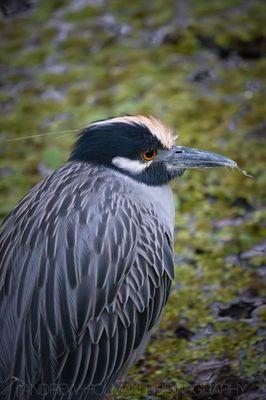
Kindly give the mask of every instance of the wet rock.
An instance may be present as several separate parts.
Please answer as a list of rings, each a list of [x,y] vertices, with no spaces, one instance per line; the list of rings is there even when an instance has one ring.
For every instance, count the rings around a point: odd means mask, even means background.
[[[241,258],[243,259],[247,259],[264,255],[266,252],[266,242],[261,242],[263,243],[258,244],[249,250],[241,254]]]
[[[0,177],[4,178],[12,175],[16,172],[15,171],[13,168],[7,167],[2,167],[4,168],[0,168]]]
[[[181,38],[180,33],[180,32],[176,30],[177,29],[171,26],[164,26],[160,28],[153,34],[152,40],[152,44],[155,46],[159,46],[162,44],[167,44],[165,43],[172,44],[177,44]]]
[[[257,297],[259,293],[257,288],[250,287],[246,289],[241,293],[241,297],[244,298],[249,298],[253,299]]]
[[[152,42],[153,46],[159,46],[162,44],[178,44],[182,40],[183,34],[191,23],[193,19],[188,9],[188,3],[185,1],[178,1],[173,3],[173,9],[172,20],[166,25],[160,27],[153,33]]]
[[[257,269],[257,271],[258,275],[263,278],[265,278],[266,276],[266,266],[263,266]]]
[[[233,207],[240,207],[246,210],[247,211],[253,211],[254,209],[254,207],[250,204],[246,198],[240,197],[238,198],[237,198],[231,203]]]
[[[70,35],[74,29],[74,25],[72,23],[63,21],[56,18],[55,18],[51,20],[48,25],[50,27],[54,27],[59,30],[58,31],[58,32],[53,41],[54,41],[54,44],[57,45],[65,41]]]
[[[256,391],[248,392],[250,393],[245,393],[239,396],[238,396],[236,400],[265,400],[266,396],[266,386],[264,386],[264,387]]]
[[[195,254],[199,255],[204,254],[207,252],[204,248],[196,247],[195,250]]]
[[[224,400],[235,400],[239,396],[255,388],[248,379],[237,376],[232,372],[230,361],[228,360],[217,360],[216,359],[197,364],[193,371],[195,378],[195,384],[187,392],[193,400],[199,399]]]
[[[216,359],[205,362],[198,363],[194,370],[194,373],[197,378],[196,380],[196,384],[211,383],[218,380],[217,379],[218,377],[222,377],[223,375],[227,375],[230,371],[231,367],[230,366],[230,360],[224,360],[220,361]]]
[[[128,24],[124,23],[122,23],[116,19],[113,15],[109,14],[104,14],[104,15],[97,18],[97,25],[103,29],[107,34],[112,35],[126,36],[127,35],[132,31],[132,27]]]
[[[253,311],[256,307],[256,303],[255,305],[252,301],[249,302],[241,300],[236,300],[236,301],[225,304],[220,304],[219,307],[218,316],[221,317],[229,317],[233,319],[250,318]]]
[[[257,320],[263,319],[263,316],[266,316],[266,304],[262,304],[262,305],[254,309],[254,311],[252,313],[252,319],[253,317],[256,321]],[[264,318],[265,320],[265,317]]]
[[[29,0],[2,0],[0,3],[0,9],[2,12],[4,16],[13,16],[26,11],[30,9],[33,5],[33,2]]]
[[[75,0],[75,1],[70,3],[70,9],[74,11],[79,11],[90,5],[96,7],[100,7],[104,5],[104,0]]]
[[[42,178],[45,178],[50,175],[53,171],[52,169],[47,167],[44,163],[40,163],[38,166],[38,170]]]
[[[215,42],[214,38],[209,36],[200,35],[196,38],[198,38],[198,40],[203,47],[205,47],[216,54],[221,58],[224,59],[228,58],[231,54],[232,52],[229,48],[219,45]]]
[[[263,108],[263,61],[243,61],[242,50],[232,45],[232,34],[249,40],[254,34],[261,35],[261,8],[250,14],[251,29],[256,29],[252,34],[241,17],[248,14],[245,1],[236,9],[222,2],[193,2],[182,0],[173,2],[173,12],[164,7],[159,11],[156,2],[145,5],[138,3],[131,6],[114,4],[105,0],[64,0],[39,2],[32,0],[36,5],[37,21],[32,17],[15,18],[10,25],[4,21],[1,32],[2,58],[6,65],[1,66],[2,85],[8,96],[1,96],[4,103],[3,139],[84,126],[90,121],[124,113],[142,112],[156,114],[179,130],[183,144],[210,149],[215,142],[222,152],[236,154],[243,167],[249,169],[250,163],[258,178],[253,182],[236,173],[218,171],[187,173],[184,179],[174,183],[177,196],[176,263],[176,278],[161,331],[157,331],[150,348],[127,378],[128,382],[138,385],[150,383],[156,388],[171,378],[170,387],[174,380],[183,385],[161,397],[161,392],[149,391],[150,400],[159,398],[202,399],[234,399],[243,395],[242,400],[260,399],[261,393],[249,387],[249,378],[244,379],[245,394],[238,385],[241,381],[237,374],[251,376],[250,380],[258,382],[263,369],[261,341],[265,309],[259,302],[266,267],[261,265],[261,253],[254,244],[259,243],[263,237],[262,190],[264,184],[263,145],[266,130],[265,115]],[[5,146],[1,167],[12,165],[15,173],[2,180],[0,217],[4,217],[15,200],[20,198],[37,179],[36,166],[42,176],[46,176],[66,155],[74,138],[70,132],[58,140],[58,135],[28,141],[24,140],[11,146]],[[200,363],[211,351],[234,362],[234,371],[221,360],[212,362],[212,366]],[[175,340],[171,315],[181,315],[176,335],[186,340]],[[198,32],[214,38],[205,45],[197,43]],[[248,304],[242,318],[234,307],[240,301]],[[229,254],[241,267],[233,268],[222,261]],[[242,291],[235,302],[225,304],[238,289]],[[176,391],[190,385],[191,391],[177,397]],[[222,302],[211,314],[211,308],[216,297]],[[217,227],[205,222],[210,218],[219,222]],[[35,53],[43,52],[45,56],[35,61]],[[222,317],[217,314],[221,311],[234,315]],[[231,12],[236,12],[236,25],[232,21]],[[16,175],[20,165],[23,179]],[[247,329],[238,331],[241,324]],[[234,343],[230,341],[230,336],[235,338]],[[193,369],[196,361],[199,368]],[[3,175],[10,173],[4,169]],[[13,0],[4,0],[11,4]],[[208,368],[211,372],[208,380]],[[171,327],[171,334],[166,327]]]
[[[62,101],[64,98],[64,94],[61,90],[57,90],[52,88],[47,90],[42,94],[41,98],[45,99],[45,100]]]
[[[194,336],[194,332],[192,331],[183,324],[180,323],[176,325],[175,332],[175,337],[181,339],[189,340]]]
[[[229,218],[223,219],[219,221],[213,222],[214,227],[219,228],[227,227],[228,226],[234,227],[239,226],[246,222],[246,221],[250,219],[250,215],[246,214],[245,216],[236,218]]]
[[[265,51],[266,41],[265,37],[259,37],[252,39],[254,40],[246,41],[238,39],[232,39],[228,46],[223,46],[217,43],[214,37],[202,35],[198,35],[198,39],[201,45],[216,53],[221,59],[226,59],[235,54],[239,56],[244,59],[256,59],[262,57]]]
[[[190,80],[194,82],[206,82],[212,80],[212,75],[210,71],[211,70],[205,69],[204,68],[196,71],[190,76]]]
[[[151,42],[153,46],[160,46],[163,42],[165,37],[169,34],[170,30],[170,27],[168,26],[164,26],[162,27],[161,27],[154,32],[152,36]]]
[[[65,73],[68,69],[68,66],[65,64],[53,63],[50,65],[45,67],[47,73],[48,72],[55,74],[61,74]]]
[[[240,56],[245,59],[256,59],[262,57],[264,53],[265,55],[266,45],[266,38],[262,36],[259,36],[250,41],[238,40],[233,41],[232,46],[232,47],[236,53]]]
[[[232,263],[235,264],[239,264],[243,261],[258,257],[265,255],[266,251],[266,242],[261,242],[253,247],[249,250],[244,252],[237,255],[232,255],[228,256],[225,258],[226,262]]]
[[[257,140],[263,142],[265,142],[266,140],[266,120],[265,122],[261,124],[257,127],[247,133],[246,138],[249,139]]]

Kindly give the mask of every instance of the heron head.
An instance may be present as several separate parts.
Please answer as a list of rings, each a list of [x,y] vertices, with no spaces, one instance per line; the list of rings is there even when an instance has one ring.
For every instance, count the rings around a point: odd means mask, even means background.
[[[96,122],[84,129],[81,133],[79,138],[75,144],[70,157],[70,161],[79,161],[102,165],[116,170],[130,176],[134,179],[150,185],[162,185],[183,174],[186,169],[224,167],[236,167],[237,165],[234,161],[222,155],[202,150],[176,145],[174,136],[169,128],[163,125],[161,121],[153,117],[135,116],[124,116]]]

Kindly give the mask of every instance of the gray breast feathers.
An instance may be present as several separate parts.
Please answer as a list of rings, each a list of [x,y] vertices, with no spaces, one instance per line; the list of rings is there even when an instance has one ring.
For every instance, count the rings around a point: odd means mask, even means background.
[[[100,385],[108,388],[133,360],[159,318],[168,296],[173,273],[172,229],[162,221],[156,210],[135,198],[132,189],[128,190],[127,183],[110,171],[98,169],[82,163],[68,163],[34,188],[16,207],[2,226],[0,244],[0,382],[14,376],[34,386],[43,382],[48,383],[66,384],[69,390]]]

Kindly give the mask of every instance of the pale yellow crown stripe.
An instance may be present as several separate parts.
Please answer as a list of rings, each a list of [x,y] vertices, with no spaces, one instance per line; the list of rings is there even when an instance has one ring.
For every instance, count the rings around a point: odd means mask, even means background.
[[[171,129],[163,124],[160,120],[152,116],[147,116],[149,117],[139,115],[135,116],[130,116],[116,117],[106,120],[97,122],[91,125],[102,125],[106,124],[119,122],[133,124],[137,124],[146,126],[150,130],[151,134],[155,136],[161,142],[164,147],[168,148],[172,147],[178,136],[174,137]]]

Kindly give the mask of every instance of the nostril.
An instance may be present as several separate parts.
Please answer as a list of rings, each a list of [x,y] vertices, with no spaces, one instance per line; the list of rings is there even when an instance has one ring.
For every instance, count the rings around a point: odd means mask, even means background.
[[[177,154],[181,153],[179,154],[183,153],[183,150],[176,150],[175,153]]]

